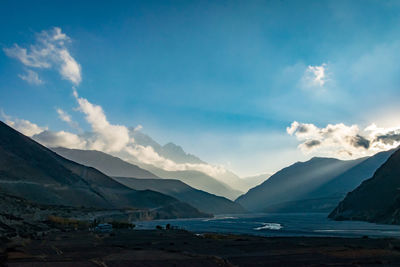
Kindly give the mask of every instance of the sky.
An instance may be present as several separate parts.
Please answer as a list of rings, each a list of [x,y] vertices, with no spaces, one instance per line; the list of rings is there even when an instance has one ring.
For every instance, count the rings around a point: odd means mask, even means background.
[[[206,168],[206,166],[177,165],[161,157],[149,148],[135,144],[131,132],[139,129],[160,143],[174,142],[210,164],[211,172],[226,168],[242,176],[274,172],[296,161],[303,161],[315,156],[326,156],[352,160],[400,145],[400,1],[284,1],[2,1],[0,12],[0,100],[1,120],[46,145],[63,145],[76,148],[101,150],[110,153],[133,156],[140,160],[168,169]]]

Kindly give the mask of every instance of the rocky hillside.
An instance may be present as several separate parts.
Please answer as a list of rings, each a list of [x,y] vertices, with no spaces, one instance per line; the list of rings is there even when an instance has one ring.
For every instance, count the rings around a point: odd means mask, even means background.
[[[400,224],[400,150],[397,150],[375,173],[372,178],[365,181],[353,191],[347,194],[344,200],[340,202],[336,209],[329,215],[330,218],[338,220],[359,220],[379,223]]]
[[[158,219],[166,219],[173,218],[170,212],[165,212],[161,209],[157,210],[129,209],[130,210],[100,209],[54,205],[44,205],[29,201],[19,197],[12,196],[0,191],[0,242],[19,237],[24,238],[35,238],[43,236],[50,232],[62,230],[62,231],[77,227],[87,230],[91,223],[95,220],[99,222],[127,222]]]
[[[148,190],[142,191],[134,190],[119,183],[97,170],[66,159],[11,128],[0,121],[0,188],[4,193],[26,199],[37,203],[49,205],[59,205],[79,207],[87,207],[107,209],[119,209],[126,208],[159,210],[165,213],[170,213],[171,218],[182,217],[200,217],[207,216],[189,205],[181,202],[174,198],[160,193]]]

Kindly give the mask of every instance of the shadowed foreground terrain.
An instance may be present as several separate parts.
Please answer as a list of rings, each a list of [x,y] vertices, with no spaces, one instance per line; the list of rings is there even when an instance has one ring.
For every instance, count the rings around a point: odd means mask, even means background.
[[[253,236],[210,234],[196,235],[183,230],[120,230],[110,234],[97,234],[85,231],[51,233],[45,237],[34,239],[25,239],[15,240],[7,244],[3,242],[0,254],[2,262],[9,266],[146,266],[286,266],[323,265],[350,266],[377,265],[382,264],[387,266],[400,264],[400,240],[391,239],[351,238],[330,238],[288,237],[270,238]]]

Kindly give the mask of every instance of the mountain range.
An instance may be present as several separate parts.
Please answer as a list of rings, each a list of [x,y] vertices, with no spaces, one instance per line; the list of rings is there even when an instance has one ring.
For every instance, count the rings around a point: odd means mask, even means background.
[[[132,189],[117,182],[94,168],[82,165],[64,158],[54,152],[16,131],[0,121],[0,190],[7,194],[23,198],[40,204],[113,209],[151,209],[155,211],[159,211],[160,217],[166,218],[187,217],[197,217],[210,216],[199,211],[188,204],[181,202],[174,198],[161,193],[148,190],[141,191]]]
[[[150,165],[145,166],[150,172],[120,159],[98,151],[89,151],[60,148],[53,148],[53,150],[65,157],[83,164],[94,167],[111,176],[119,182],[133,189],[148,189],[169,195],[189,204],[202,211],[215,214],[228,213],[244,213],[243,205],[248,210],[267,212],[331,212],[348,192],[355,188],[374,173],[389,157],[395,150],[391,150],[378,153],[368,158],[364,158],[351,161],[346,161],[330,158],[313,158],[306,162],[298,162],[278,172],[272,176],[263,175],[240,179],[251,183],[262,183],[240,197],[236,200],[237,206],[227,199],[217,196],[227,194],[228,190],[223,187],[224,183],[219,183],[203,173],[194,171],[165,171]],[[144,144],[153,144],[154,140],[142,134],[140,138],[147,140]],[[213,185],[213,192],[218,192],[216,196],[205,191],[209,189],[210,185]],[[181,149],[175,149],[183,159],[185,152]],[[192,187],[187,184],[194,185],[205,190],[200,190]],[[180,180],[166,178],[174,178],[180,176]]]
[[[139,166],[154,173],[158,176],[165,178],[169,178],[178,179],[193,187],[218,195],[226,197],[230,199],[235,199],[240,195],[252,188],[256,184],[249,182],[250,180],[242,179],[231,171],[226,170],[212,176],[204,172],[193,170],[167,171],[152,165],[142,163],[139,158],[134,163]],[[161,156],[174,162],[180,164],[199,164],[208,165],[208,163],[193,155],[185,152],[182,147],[170,142],[163,146],[158,143],[149,136],[139,131],[132,131],[132,137],[138,145],[149,146]]]
[[[180,218],[207,217],[211,214],[234,213],[243,213],[247,210],[259,212],[323,212],[332,211],[329,217],[338,220],[363,220],[372,222],[400,224],[400,156],[400,150],[391,150],[378,153],[370,157],[347,161],[330,158],[315,157],[305,162],[298,162],[279,171],[270,177],[264,175],[240,179],[251,184],[261,183],[239,197],[234,202],[218,195],[229,194],[232,198],[239,193],[215,178],[198,171],[166,171],[150,165],[144,168],[99,151],[81,150],[62,148],[49,149],[0,122],[0,196],[11,204],[13,199],[19,199],[40,205],[45,205],[55,212],[60,207],[75,207],[75,213],[82,213],[78,208],[112,210],[135,210],[152,211],[146,214],[147,218]],[[194,162],[202,162],[199,158],[185,153],[181,148],[171,143],[161,147],[165,156],[171,153],[182,162],[188,157]],[[213,194],[200,188],[210,188],[219,194]],[[140,137],[150,144],[152,140],[144,136]],[[23,206],[19,205],[17,210],[22,210]],[[226,177],[236,175],[228,173]]]
[[[149,146],[153,148],[155,152],[156,152],[161,156],[165,158],[169,159],[177,163],[182,163],[203,164],[208,164],[196,156],[185,152],[182,147],[170,142],[162,146],[149,136],[145,134],[140,131],[135,131],[131,131],[131,132],[134,139],[137,144],[144,146]]]
[[[172,196],[183,202],[185,202],[204,212],[215,214],[230,213],[243,213],[245,211],[241,205],[223,197],[212,194],[192,187],[179,180],[173,179],[162,179],[154,174],[135,165],[122,160],[121,159],[99,151],[89,150],[84,150],[61,148],[52,148],[53,151],[66,158],[85,165],[93,167],[110,176],[119,182],[131,188],[138,190],[144,190],[148,189]],[[215,182],[205,175],[201,181],[208,178],[208,184],[214,185],[217,191],[220,184]],[[192,180],[204,174],[200,173],[194,173]],[[158,171],[158,173],[171,175],[175,172],[164,172]],[[193,172],[186,171],[185,174],[189,174]],[[196,184],[196,181],[191,182]]]
[[[244,192],[236,190],[231,187],[227,184],[216,179],[202,172],[194,170],[170,171],[165,170],[161,169],[149,164],[137,163],[140,167],[150,171],[160,177],[164,178],[173,179],[177,179],[189,185],[194,188],[208,192],[212,194],[225,197],[229,199],[234,200]]]
[[[131,177],[140,178],[160,178],[152,173],[133,164],[127,162],[119,158],[105,153],[100,151],[89,150],[71,149],[60,147],[50,148],[50,149],[65,158],[74,161],[83,165],[89,166],[95,168],[100,171],[109,176]]]
[[[324,185],[331,183],[339,176],[358,164],[365,160],[365,158],[356,160],[346,161],[330,158],[321,158],[315,157],[305,162],[298,162],[277,172],[261,184],[253,188],[236,200],[240,204],[247,209],[254,211],[271,212],[330,211],[340,200],[340,196],[329,192],[320,195],[318,190],[325,187]]]
[[[141,179],[122,177],[112,177],[117,181],[131,188],[138,190],[144,190],[148,189],[162,193],[173,197],[183,202],[187,203],[201,211],[212,214],[226,214],[245,213],[246,211],[241,205],[223,197],[217,196],[204,191],[195,189],[191,187],[179,180],[169,179]]]

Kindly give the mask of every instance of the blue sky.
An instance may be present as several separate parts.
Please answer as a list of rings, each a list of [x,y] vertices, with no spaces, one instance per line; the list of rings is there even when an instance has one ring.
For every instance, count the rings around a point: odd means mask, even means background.
[[[1,49],[0,60],[0,107],[7,116],[28,120],[56,131],[78,132],[60,119],[55,109],[62,108],[79,124],[82,131],[90,131],[91,126],[76,109],[77,105],[71,90],[71,82],[61,78],[56,69],[31,68],[3,52],[15,44],[27,48],[36,42],[37,34],[58,27],[71,39],[66,48],[81,67],[81,83],[75,85],[80,96],[102,107],[110,123],[134,127],[142,124],[142,130],[161,143],[172,141],[211,163],[224,165],[242,175],[274,171],[296,160],[304,160],[315,155],[337,156],[337,151],[348,150],[347,145],[320,135],[328,124],[349,126],[357,124],[359,131],[351,131],[356,136],[361,134],[372,142],[371,138],[363,129],[373,123],[383,128],[380,132],[397,131],[400,124],[399,108],[400,92],[400,3],[396,1],[285,1],[276,1],[15,1],[3,1],[0,16]],[[294,128],[291,136],[286,130],[294,121],[310,124],[320,129],[311,136],[304,136]],[[20,78],[30,70],[36,72],[42,84],[33,84]],[[321,144],[318,149],[307,151],[300,146],[316,138]],[[380,147],[373,150],[352,149],[350,157],[362,156],[384,148]],[[342,131],[348,140],[348,130]]]

